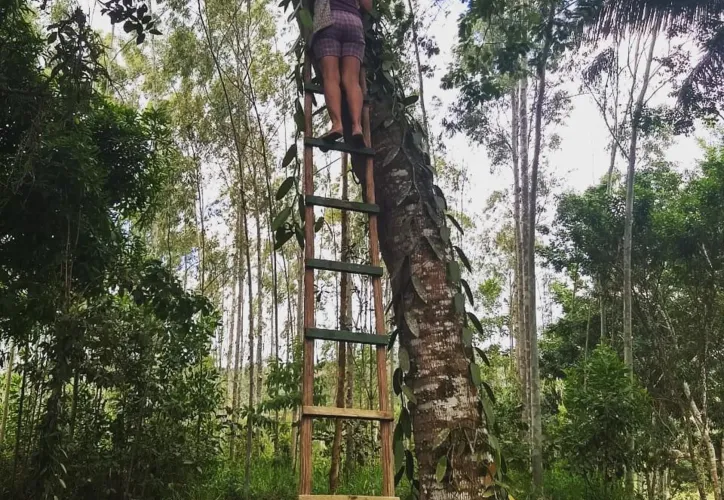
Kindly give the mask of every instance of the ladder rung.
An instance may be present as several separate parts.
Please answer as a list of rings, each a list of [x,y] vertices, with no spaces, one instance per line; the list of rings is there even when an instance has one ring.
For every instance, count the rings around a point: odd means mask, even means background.
[[[360,495],[299,495],[299,500],[399,500],[399,497],[378,496]]]
[[[345,342],[351,342],[360,344],[379,345],[387,346],[389,339],[388,335],[371,334],[349,331],[312,328],[305,328],[305,338]]]
[[[351,145],[345,142],[338,141],[334,142],[327,142],[317,138],[305,138],[304,140],[305,146],[318,147],[321,149],[332,150],[354,154],[372,156],[376,155],[374,149],[365,147],[359,147]]]
[[[328,407],[316,406],[302,406],[302,412],[304,416],[313,417],[343,418],[352,419],[391,421],[394,419],[393,412],[389,411],[371,410],[367,410],[351,408]]]
[[[380,212],[379,205],[360,202],[356,202],[331,198],[322,197],[313,195],[306,195],[305,200],[307,205],[313,205],[365,213],[376,214]]]
[[[320,259],[313,259],[311,258],[306,260],[306,268],[332,271],[366,275],[380,277],[383,275],[383,270],[381,267],[366,265]]]

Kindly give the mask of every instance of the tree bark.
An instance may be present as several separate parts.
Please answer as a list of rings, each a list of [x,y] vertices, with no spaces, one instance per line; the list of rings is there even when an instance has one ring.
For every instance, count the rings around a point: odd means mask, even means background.
[[[238,429],[238,413],[240,398],[240,387],[241,367],[243,356],[243,318],[244,290],[243,286],[244,280],[243,262],[241,258],[242,246],[242,217],[245,217],[242,211],[242,207],[239,205],[237,213],[236,244],[236,258],[235,258],[237,277],[237,297],[235,301],[236,305],[236,337],[234,347],[234,359],[232,383],[232,397],[231,414],[232,426],[229,450],[230,460],[233,462],[236,458],[236,437]]]
[[[340,464],[342,433],[342,419],[335,419],[335,430],[331,454],[331,464],[329,480],[329,488],[331,495],[337,491],[339,483]],[[341,330],[351,330],[351,282],[349,273],[342,273],[340,279],[339,326]],[[337,371],[336,406],[342,408],[345,404],[346,350],[346,344],[338,341],[337,346],[338,367]],[[351,262],[350,247],[349,222],[349,211],[341,210],[341,261],[346,262]],[[349,201],[348,186],[348,167],[347,154],[343,152],[341,164],[341,200]]]
[[[704,478],[701,473],[699,466],[698,458],[694,444],[693,437],[690,424],[686,423],[684,426],[687,442],[687,447],[690,460],[700,500],[707,500],[706,486]]]
[[[528,285],[530,297],[529,322],[531,398],[531,455],[533,478],[533,483],[537,492],[541,492],[543,485],[542,434],[540,391],[539,361],[537,331],[536,284],[535,253],[535,248],[538,176],[542,144],[543,112],[546,90],[546,69],[551,40],[549,32],[545,39],[544,46],[536,70],[538,84],[534,120],[535,120],[533,154],[531,169],[529,209],[528,215],[530,219],[528,226],[529,233],[528,240]],[[548,31],[553,21],[553,10],[551,6],[548,16]]]
[[[530,219],[529,215],[530,205],[529,201],[530,193],[528,149],[529,143],[528,108],[528,81],[526,75],[520,81],[519,106],[519,122],[520,132],[519,149],[521,188],[521,222],[520,226],[521,234],[522,276],[521,287],[522,295],[523,337],[524,371],[525,380],[523,388],[525,420],[528,427],[528,441],[529,447],[532,442],[530,363],[530,329],[529,325],[530,315],[530,294],[528,274],[530,269],[528,262],[530,258],[528,251],[528,239],[530,234],[528,226]]]
[[[0,447],[4,444],[10,405],[9,402],[10,391],[12,379],[12,371],[13,369],[15,352],[14,345],[10,342],[9,357],[6,374],[2,400],[3,406],[2,420],[0,420]]]
[[[480,464],[468,450],[453,450],[454,482],[448,479],[438,482],[435,477],[436,464],[445,450],[433,448],[439,433],[445,429],[484,429],[484,424],[478,410],[477,390],[472,380],[462,341],[464,314],[454,310],[453,297],[459,292],[458,285],[448,282],[446,261],[452,258],[451,249],[440,236],[440,227],[445,225],[445,217],[434,201],[432,172],[425,166],[424,155],[412,136],[412,130],[395,120],[385,128],[385,122],[391,117],[392,103],[386,100],[374,102],[372,122],[372,142],[376,149],[375,176],[376,198],[381,210],[379,222],[381,252],[387,268],[391,270],[394,291],[400,284],[400,271],[408,257],[412,275],[419,281],[425,295],[425,303],[411,293],[405,293],[402,299],[406,317],[414,317],[419,327],[419,336],[413,335],[406,321],[396,313],[396,322],[400,329],[400,345],[410,353],[411,366],[408,383],[418,401],[411,411],[422,500],[456,500],[481,498],[485,491]],[[364,162],[354,158],[355,171],[360,179]]]
[[[631,276],[633,211],[636,153],[639,130],[639,125],[642,114],[650,76],[658,25],[654,29],[654,30],[645,65],[641,89],[632,114],[631,125],[631,137],[629,147],[628,164],[626,182],[625,221],[623,243],[623,333],[624,357],[624,363],[632,380],[634,375],[633,353],[632,316],[632,280]],[[633,494],[633,470],[626,469],[626,490],[628,494]],[[628,448],[633,449],[634,445],[632,437]]]
[[[718,474],[718,466],[715,449],[710,435],[708,423],[704,419],[691,393],[688,383],[683,383],[684,392],[689,403],[692,417],[701,435],[703,444],[707,454],[710,478],[712,482],[712,487],[715,500],[722,500]]]
[[[514,209],[515,273],[514,285],[515,291],[514,297],[515,305],[515,319],[518,375],[520,384],[525,395],[527,383],[525,355],[525,327],[523,293],[523,251],[521,227],[521,198],[520,175],[520,144],[519,139],[520,129],[519,120],[520,108],[518,83],[511,91],[511,138],[514,181]]]

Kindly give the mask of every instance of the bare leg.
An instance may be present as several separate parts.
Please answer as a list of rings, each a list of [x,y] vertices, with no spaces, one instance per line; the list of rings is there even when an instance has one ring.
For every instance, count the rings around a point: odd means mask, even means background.
[[[342,84],[345,90],[352,124],[352,136],[362,135],[361,117],[363,102],[363,97],[359,81],[360,75],[360,60],[352,56],[346,56],[342,58],[342,67],[341,72]]]
[[[336,132],[341,133],[343,129],[341,117],[341,92],[340,81],[339,58],[334,56],[325,56],[320,59],[320,63],[322,71],[323,84],[326,106],[332,125],[329,133]]]

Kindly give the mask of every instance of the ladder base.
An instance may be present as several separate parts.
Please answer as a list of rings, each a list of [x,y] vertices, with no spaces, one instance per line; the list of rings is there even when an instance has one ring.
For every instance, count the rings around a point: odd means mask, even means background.
[[[399,500],[399,497],[380,496],[358,495],[299,495],[299,500]]]
[[[395,419],[392,411],[368,410],[349,408],[314,406],[302,406],[302,417],[334,418],[342,418],[368,420],[387,421],[391,421]]]

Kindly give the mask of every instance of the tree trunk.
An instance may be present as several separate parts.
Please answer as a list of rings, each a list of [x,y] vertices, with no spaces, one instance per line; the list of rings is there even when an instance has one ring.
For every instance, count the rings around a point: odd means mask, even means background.
[[[699,467],[699,463],[694,443],[690,424],[686,423],[684,426],[687,440],[687,447],[690,460],[700,500],[707,500],[706,486],[704,478]]]
[[[718,466],[715,449],[710,435],[708,423],[704,419],[691,393],[688,383],[684,382],[683,385],[685,394],[689,403],[692,417],[701,435],[703,444],[707,454],[710,477],[712,483],[712,487],[715,500],[722,500],[718,474]]]
[[[439,483],[435,477],[436,465],[445,450],[433,448],[439,433],[445,429],[468,429],[470,433],[485,428],[478,410],[477,389],[473,383],[462,340],[462,330],[465,319],[463,312],[455,312],[453,298],[460,288],[448,281],[446,261],[452,258],[451,250],[440,235],[440,227],[445,226],[445,217],[434,201],[432,173],[425,165],[425,159],[410,130],[397,121],[385,128],[384,123],[391,117],[392,103],[377,101],[374,105],[371,130],[376,153],[374,170],[377,202],[380,206],[379,229],[381,250],[386,266],[391,272],[395,293],[401,285],[407,290],[408,283],[400,283],[400,271],[408,258],[410,272],[419,281],[427,303],[406,292],[399,306],[404,308],[406,318],[415,318],[420,336],[413,335],[408,325],[396,309],[396,322],[400,329],[400,345],[410,353],[411,365],[408,382],[417,400],[411,412],[422,500],[481,498],[484,492],[482,471],[480,465],[467,449],[450,451],[454,468],[454,482],[447,479]],[[358,177],[362,178],[362,161],[355,159],[354,164]]]
[[[424,86],[421,61],[419,50],[419,41],[417,29],[417,19],[416,12],[418,12],[417,6],[413,4],[413,0],[408,0],[408,5],[411,17],[411,25],[413,40],[413,45],[415,54],[418,83],[419,98],[423,121],[424,130],[428,148],[431,154],[434,155],[432,144],[432,139],[430,133],[430,129],[426,109],[424,95]],[[433,166],[435,163],[433,155]]]
[[[14,362],[14,358],[15,354],[14,345],[10,342],[9,357],[6,374],[2,400],[3,404],[3,409],[2,418],[0,421],[0,448],[4,444],[10,405],[9,400],[12,377],[12,373]]]
[[[256,357],[257,367],[256,374],[257,378],[255,383],[256,393],[256,404],[260,403],[262,399],[262,379],[263,375],[262,364],[262,354],[263,344],[262,340],[263,330],[263,309],[264,299],[263,278],[261,234],[261,218],[259,212],[259,200],[257,195],[256,229],[257,237],[256,247],[257,255],[257,346]]]
[[[73,383],[72,390],[72,397],[70,413],[69,428],[69,436],[71,440],[74,438],[77,415],[78,396],[79,384],[79,371],[77,366],[74,371]]]
[[[249,309],[249,339],[249,392],[247,422],[246,448],[245,463],[245,491],[248,496],[250,484],[253,423],[253,419],[252,415],[254,404],[255,387],[254,344],[254,315],[253,306],[252,275],[249,271],[248,276]],[[246,248],[247,261],[250,261],[249,250],[250,242],[247,237]]]
[[[529,324],[530,316],[530,290],[528,286],[529,280],[528,275],[530,268],[528,262],[530,257],[528,253],[528,239],[530,234],[528,226],[530,219],[529,215],[530,205],[529,200],[530,192],[528,150],[529,144],[528,107],[528,81],[526,75],[520,81],[519,106],[519,125],[520,129],[519,152],[521,187],[521,222],[520,226],[521,234],[520,238],[522,261],[521,285],[522,297],[523,335],[521,339],[523,343],[524,375],[525,379],[523,389],[525,420],[528,430],[528,437],[529,451],[532,440],[530,366],[530,328]]]
[[[236,282],[232,280],[232,305],[228,317],[229,329],[228,346],[226,362],[227,396],[226,401],[228,406],[233,400],[234,391],[233,380],[233,375],[236,369],[234,362],[234,357],[235,325],[241,325],[234,320],[237,315],[237,303]],[[239,258],[238,254],[240,249],[237,243],[233,258],[232,269],[237,272],[236,279],[242,279],[239,275],[239,265],[238,267]],[[238,344],[238,335],[235,340]]]
[[[517,364],[519,381],[525,395],[527,383],[527,364],[525,360],[525,325],[523,295],[523,251],[521,227],[521,198],[520,175],[520,144],[519,140],[520,128],[519,123],[520,105],[518,92],[519,88],[517,83],[511,91],[511,135],[514,182],[514,208],[515,274],[514,284],[515,321],[517,353]]]
[[[658,25],[656,25],[646,61],[641,89],[631,118],[631,136],[629,150],[626,183],[625,219],[623,243],[623,332],[624,356],[624,362],[632,379],[634,375],[633,353],[632,318],[632,281],[631,274],[633,209],[636,154],[640,121],[642,113],[649,81]],[[627,468],[626,475],[626,489],[629,494],[633,494],[633,471]],[[633,451],[634,444],[632,438],[628,446]]]
[[[340,279],[339,326],[341,330],[351,330],[351,282],[349,273],[342,273]],[[329,489],[331,494],[335,493],[339,484],[340,462],[342,434],[342,419],[335,419],[335,430],[331,454],[331,464],[329,480]],[[337,371],[336,406],[342,408],[345,403],[346,349],[346,344],[338,341],[337,346],[338,366]],[[344,209],[341,213],[341,262],[351,262],[350,247],[349,222],[349,212]],[[348,169],[347,154],[343,152],[341,164],[341,200],[349,200],[348,189]]]
[[[545,39],[544,46],[536,70],[538,84],[534,120],[534,133],[533,156],[531,168],[529,207],[528,240],[528,285],[530,297],[529,314],[530,369],[531,399],[531,456],[534,488],[540,493],[543,485],[542,428],[541,415],[539,361],[537,331],[535,248],[538,176],[542,143],[543,113],[543,106],[546,96],[546,68],[551,39],[549,32]],[[551,6],[548,15],[548,31],[553,21],[553,10]]]
[[[347,346],[346,366],[347,370],[346,380],[347,384],[346,401],[346,405],[349,409],[354,406],[354,390],[355,380],[354,363],[355,347],[353,343],[348,343]],[[345,472],[348,476],[353,472],[355,460],[355,428],[356,422],[350,419],[346,421],[346,438],[345,461]],[[350,311],[349,317],[351,321],[351,300],[349,305]]]
[[[297,317],[296,315],[297,323],[296,327],[298,343],[303,342],[304,334],[304,312],[303,307],[304,295],[303,297],[305,268],[302,264],[304,256],[301,250],[298,253],[299,271],[297,287]],[[296,466],[298,434],[299,427],[298,416],[298,407],[294,406],[292,413],[291,448],[292,464],[294,470]],[[301,389],[301,380],[300,382],[300,391]]]
[[[236,458],[236,439],[238,428],[238,414],[240,398],[240,386],[241,368],[243,356],[243,333],[244,277],[243,262],[241,258],[242,246],[242,217],[245,217],[242,211],[242,207],[239,205],[237,215],[236,242],[236,256],[235,260],[237,276],[237,292],[235,301],[236,305],[236,337],[234,347],[234,359],[232,383],[232,403],[231,408],[232,412],[231,416],[232,424],[230,446],[230,460],[233,462]]]

